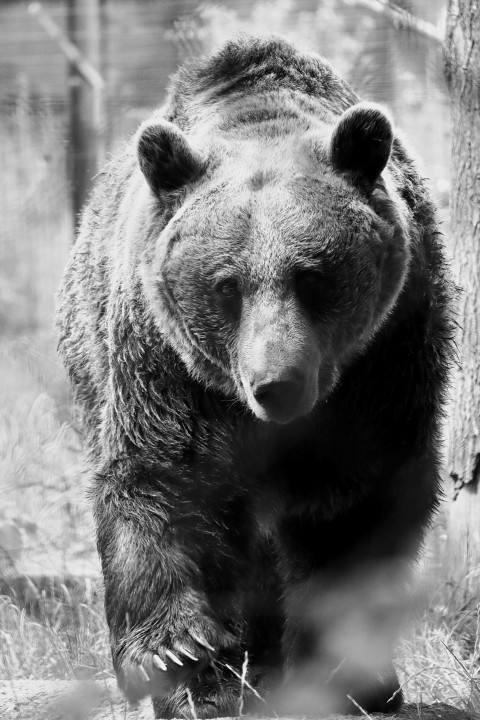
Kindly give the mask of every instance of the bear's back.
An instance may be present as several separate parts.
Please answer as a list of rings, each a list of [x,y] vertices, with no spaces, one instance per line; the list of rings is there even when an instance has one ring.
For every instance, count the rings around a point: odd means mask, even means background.
[[[326,60],[314,53],[302,53],[280,36],[255,36],[243,35],[226,43],[217,53],[200,60],[193,61],[181,68],[173,78],[167,102],[163,112],[165,117],[186,130],[195,124],[196,117],[195,108],[211,107],[219,103],[227,103],[239,98],[266,95],[283,91],[294,93],[300,102],[303,95],[316,101],[318,107],[323,106],[327,112],[337,115],[358,101],[358,97],[347,83],[340,78]]]

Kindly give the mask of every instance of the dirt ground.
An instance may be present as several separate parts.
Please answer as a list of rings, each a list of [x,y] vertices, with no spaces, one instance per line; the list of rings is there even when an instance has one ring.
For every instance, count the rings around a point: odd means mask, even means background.
[[[100,683],[87,682],[81,683],[41,680],[15,680],[0,684],[0,720],[152,720],[153,716],[150,701],[145,701],[135,708],[129,708],[116,687],[116,683],[110,680]]]
[[[8,683],[0,683],[0,720],[154,720],[150,701],[145,700],[136,708],[128,707],[117,689],[114,681],[109,680],[102,683],[94,683],[90,682],[73,684],[68,682],[33,680],[21,680]],[[443,704],[427,706],[407,705],[399,715],[376,715],[367,717],[389,720],[472,720],[471,714]],[[336,715],[329,720],[358,720],[358,717]]]

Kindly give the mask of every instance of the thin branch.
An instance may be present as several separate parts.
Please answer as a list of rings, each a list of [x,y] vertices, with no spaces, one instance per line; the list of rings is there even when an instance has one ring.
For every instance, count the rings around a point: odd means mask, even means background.
[[[389,3],[385,0],[342,0],[347,5],[364,7],[376,13],[381,14],[391,20],[395,27],[411,30],[421,36],[433,41],[443,47],[444,39],[443,33],[434,24],[417,17],[417,16],[393,4]]]
[[[84,56],[77,47],[67,38],[62,29],[51,17],[44,8],[40,2],[34,2],[29,5],[28,11],[39,23],[45,31],[58,45],[68,60],[75,65],[79,73],[88,84],[93,88],[97,90],[103,90],[105,86],[105,81],[97,70]]]

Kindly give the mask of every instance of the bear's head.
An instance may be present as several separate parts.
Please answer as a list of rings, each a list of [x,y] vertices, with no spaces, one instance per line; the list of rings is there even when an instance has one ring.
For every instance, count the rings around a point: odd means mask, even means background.
[[[162,119],[142,126],[136,136],[138,162],[156,203],[170,209],[170,219],[144,257],[142,274],[149,301],[160,327],[191,372],[200,381],[242,401],[260,420],[286,423],[309,412],[332,392],[343,370],[369,343],[394,305],[404,283],[409,257],[408,242],[397,200],[392,200],[381,176],[390,156],[393,135],[391,121],[378,105],[358,103],[338,117],[334,125],[305,132],[284,132],[221,134],[207,147],[198,147],[176,126]]]

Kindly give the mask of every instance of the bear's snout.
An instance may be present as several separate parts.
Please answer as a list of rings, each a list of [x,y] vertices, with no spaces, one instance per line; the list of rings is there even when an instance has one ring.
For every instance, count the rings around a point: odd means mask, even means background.
[[[253,373],[250,380],[242,373],[242,382],[250,408],[258,418],[267,421],[283,424],[289,423],[296,418],[309,412],[315,404],[318,393],[316,385],[308,376],[295,368],[275,376],[266,376],[262,379],[261,375]]]
[[[253,396],[255,400],[264,410],[271,417],[286,415],[290,416],[295,410],[301,397],[303,396],[306,384],[306,379],[301,371],[295,368],[288,368],[279,378],[273,378],[267,374],[257,373],[250,379],[250,384]]]
[[[249,407],[259,419],[285,424],[313,409],[318,397],[318,376],[320,360],[318,342],[314,331],[299,311],[295,302],[283,299],[263,297],[248,308],[243,320],[240,338],[239,365],[241,381]]]

